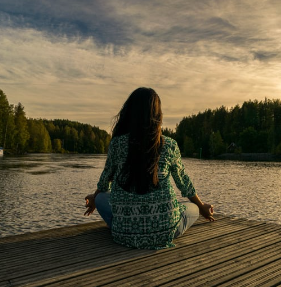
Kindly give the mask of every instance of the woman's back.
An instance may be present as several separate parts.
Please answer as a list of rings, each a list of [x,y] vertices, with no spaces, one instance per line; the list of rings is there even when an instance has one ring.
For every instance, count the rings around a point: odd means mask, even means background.
[[[126,161],[128,151],[129,135],[122,135],[113,139],[111,143],[105,169],[98,184],[99,190],[107,190],[109,177],[113,174],[110,198],[110,202],[113,216],[112,227],[112,233],[115,241],[122,244],[132,247],[158,249],[173,246],[172,241],[179,222],[181,212],[185,210],[185,206],[179,204],[174,190],[170,180],[170,175],[172,175],[177,185],[185,196],[192,196],[196,193],[189,179],[186,175],[182,164],[180,160],[180,154],[177,144],[173,139],[163,136],[164,143],[161,149],[158,167],[158,173],[159,183],[157,187],[151,185],[149,193],[143,194],[139,194],[126,191],[118,184],[118,177]]]
[[[128,98],[115,118],[115,123],[113,127],[112,140],[110,144],[106,163],[98,184],[98,188],[94,194],[86,197],[86,206],[88,210],[84,213],[89,215],[97,208],[101,216],[112,230],[114,241],[127,246],[139,248],[159,249],[174,246],[172,240],[183,233],[198,219],[198,209],[208,220],[213,221],[212,212],[212,206],[204,204],[196,194],[193,186],[184,169],[179,149],[176,142],[172,139],[161,135],[162,114],[160,98],[152,88],[137,88]],[[182,205],[178,203],[175,192],[170,181],[171,174],[183,197],[187,197],[194,203]]]

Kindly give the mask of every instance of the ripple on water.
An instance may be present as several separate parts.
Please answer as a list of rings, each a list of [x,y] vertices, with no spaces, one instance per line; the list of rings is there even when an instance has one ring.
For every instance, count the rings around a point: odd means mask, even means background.
[[[204,201],[213,203],[217,211],[226,215],[234,215],[240,217],[257,220],[272,221],[281,224],[281,213],[276,207],[276,203],[280,202],[281,170],[281,163],[273,163],[231,162],[211,161],[208,166],[193,160],[184,160],[186,168],[189,172],[198,192]],[[200,175],[200,181],[197,180],[199,172],[205,176]],[[223,179],[220,175],[224,174]],[[212,189],[212,193],[208,192]]]
[[[100,216],[96,212],[89,217],[84,217],[85,207],[84,196],[96,190],[96,185],[105,163],[106,156],[94,157],[96,156],[63,155],[43,156],[41,162],[39,154],[35,160],[33,156],[26,158],[27,163],[21,158],[18,163],[15,157],[12,164],[6,168],[2,162],[0,166],[1,173],[0,180],[0,236],[20,234],[28,232],[101,220]],[[281,200],[281,163],[256,163],[221,161],[208,161],[189,159],[183,159],[186,170],[202,200],[214,204],[216,212],[226,216],[281,223],[281,211],[279,207]],[[181,193],[176,189],[179,196]]]

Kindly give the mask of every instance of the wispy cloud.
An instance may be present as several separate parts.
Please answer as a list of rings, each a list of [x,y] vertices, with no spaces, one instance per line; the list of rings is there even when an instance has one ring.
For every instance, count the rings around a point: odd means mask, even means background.
[[[281,25],[280,21],[281,5],[280,1],[260,0],[243,1],[171,0],[105,1],[76,1],[72,0],[42,1],[0,0],[0,87],[7,95],[11,103],[22,102],[29,117],[67,118],[97,125],[108,130],[112,116],[117,113],[122,104],[132,90],[140,86],[150,86],[158,92],[163,101],[164,124],[172,128],[185,116],[210,108],[214,108],[222,105],[231,106],[249,99],[280,98],[281,87],[279,83]]]

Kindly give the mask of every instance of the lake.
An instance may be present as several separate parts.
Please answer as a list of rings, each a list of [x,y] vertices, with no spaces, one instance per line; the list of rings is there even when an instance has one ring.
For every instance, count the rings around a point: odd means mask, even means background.
[[[0,237],[25,233],[101,220],[96,211],[89,217],[84,217],[85,207],[84,196],[95,191],[97,182],[105,164],[106,155],[30,154],[21,157],[7,156],[0,160]],[[203,201],[214,204],[216,213],[234,217],[275,222],[281,225],[281,211],[280,207],[281,197],[281,162],[250,162],[203,160],[183,158],[183,162],[190,177],[198,193]]]

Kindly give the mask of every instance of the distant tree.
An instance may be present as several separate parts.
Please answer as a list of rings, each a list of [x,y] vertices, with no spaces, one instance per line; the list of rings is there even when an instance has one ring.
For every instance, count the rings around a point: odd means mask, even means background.
[[[0,146],[6,149],[9,148],[13,152],[22,154],[27,151],[38,152],[49,152],[53,150],[56,152],[63,152],[98,153],[106,153],[111,139],[111,136],[105,131],[90,125],[63,119],[50,120],[34,119],[27,119],[25,113],[23,105],[20,102],[17,106],[9,105],[7,97],[4,92],[0,89]]]
[[[269,139],[269,131],[265,130],[260,130],[262,131],[257,132],[257,136],[255,146],[255,151],[259,153],[266,152],[270,152],[271,150],[271,148],[268,143]]]
[[[221,137],[225,139],[227,136],[227,124],[229,124],[229,113],[226,107],[222,106],[221,107],[214,110],[213,113],[213,119],[212,130],[218,131],[220,133]]]
[[[52,150],[52,146],[50,137],[48,132],[42,120],[40,120],[28,119],[28,124],[30,136],[28,148],[29,152],[38,152],[42,153],[51,152]]]
[[[74,152],[77,152],[77,146],[79,137],[78,136],[78,132],[73,126],[70,131],[70,150]]]
[[[188,157],[192,156],[195,150],[194,149],[194,144],[192,138],[191,138],[187,136],[184,137],[183,152],[184,156],[190,156]]]
[[[259,127],[259,107],[258,102],[256,99],[254,102],[250,101],[246,102],[244,102],[241,109],[242,109],[242,114],[243,118],[244,128],[248,127],[252,127],[257,130]]]
[[[79,153],[85,153],[84,142],[85,135],[83,130],[80,130],[78,138],[77,149]]]
[[[27,149],[27,145],[30,135],[28,129],[27,120],[24,109],[23,105],[20,103],[17,104],[14,109],[15,125],[15,143],[16,153],[19,154],[25,153]]]
[[[62,144],[60,139],[54,139],[53,142],[53,151],[57,153],[63,152],[62,151]]]
[[[87,153],[98,153],[98,151],[99,139],[96,139],[96,135],[93,130],[91,126],[92,125],[85,125],[83,130],[84,132],[84,147]]]
[[[256,143],[258,134],[255,128],[253,127],[247,127],[249,128],[245,128],[240,135],[240,144],[242,148],[242,151],[245,152],[249,153],[252,152],[256,152]]]
[[[70,150],[71,146],[71,137],[70,135],[71,129],[67,124],[65,127],[64,125],[63,134],[63,148],[66,150]]]
[[[281,141],[277,146],[274,152],[276,155],[281,155]]]
[[[57,119],[52,121],[44,120],[45,125],[50,134],[53,145],[53,149],[56,150],[54,147],[54,139],[61,139],[62,150],[66,152],[91,153],[106,153],[111,139],[110,135],[105,131],[98,128],[99,127],[92,126],[88,124],[84,124],[67,120],[61,120]]]
[[[54,138],[56,135],[56,130],[57,132],[56,128],[57,128],[53,123],[52,121],[43,120],[43,122],[51,138]]]
[[[164,128],[163,130],[162,128],[162,134],[164,135],[172,138],[175,139],[176,135],[176,134],[173,130],[168,128]]]
[[[108,152],[108,148],[111,140],[111,136],[108,134],[107,134],[104,140],[104,146],[105,150],[104,150],[106,154]]]
[[[238,104],[235,107],[231,108],[226,119],[225,126],[226,132],[225,130],[225,135],[224,139],[226,143],[238,143],[239,139],[239,134],[242,132],[243,128],[243,119],[241,109]]]
[[[99,138],[98,146],[96,145],[98,153],[103,154],[105,153],[105,149],[104,142],[100,139]]]
[[[185,153],[185,141],[186,137],[191,138],[193,142],[195,151],[202,149],[202,155],[206,158],[213,156],[224,149],[223,146],[227,146],[234,145],[236,151],[245,152],[274,152],[277,146],[281,141],[281,102],[279,99],[275,100],[266,100],[259,102],[257,100],[244,102],[242,106],[236,105],[235,107],[228,109],[223,106],[214,110],[208,109],[195,115],[184,117],[177,126],[175,137],[182,152]],[[220,151],[214,151],[214,140],[220,143],[220,138],[224,144],[216,144]],[[218,131],[214,134],[211,134],[213,130]],[[220,137],[216,134],[218,132],[220,133]]]
[[[273,116],[273,120],[274,136],[276,144],[281,142],[281,101],[278,99],[279,100],[275,100],[272,104]]]
[[[212,157],[217,156],[225,152],[226,148],[226,146],[223,141],[223,140],[219,131],[216,132],[211,134],[210,136],[209,143],[210,149],[210,153]]]
[[[176,126],[176,131],[173,135],[173,138],[177,141],[179,148],[183,151],[184,140],[185,136],[192,138],[195,145],[197,145],[199,136],[198,131],[196,131],[196,118],[194,115],[190,117],[184,117],[182,121]]]
[[[14,142],[15,127],[14,118],[14,113],[13,106],[9,104],[7,97],[4,92],[0,89],[0,146],[6,148],[13,148]]]

